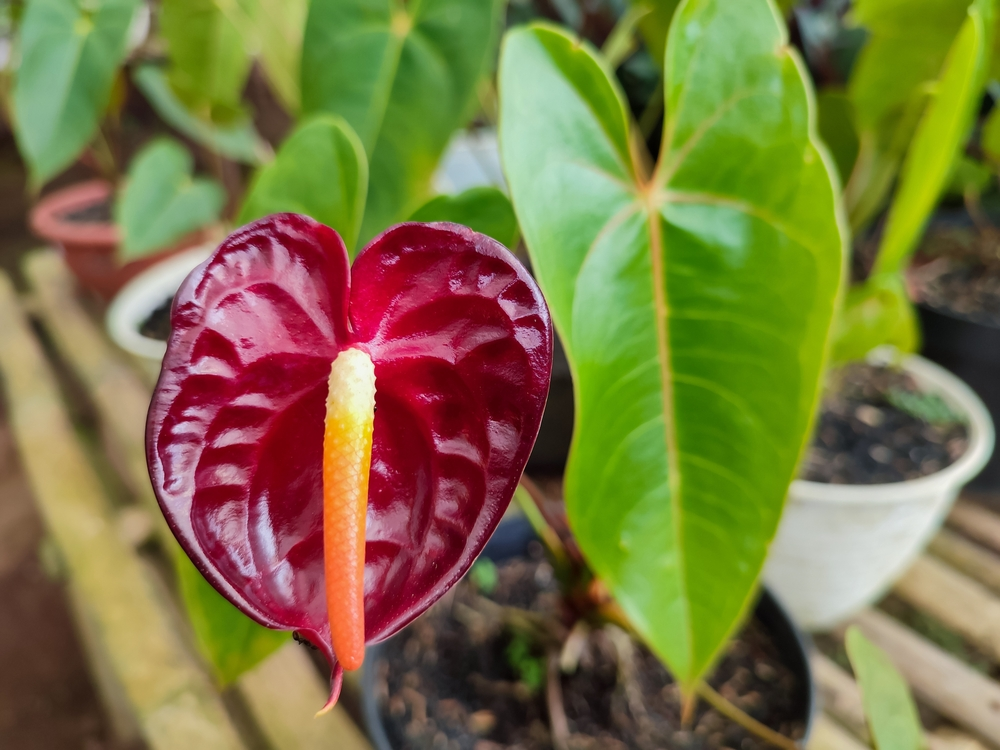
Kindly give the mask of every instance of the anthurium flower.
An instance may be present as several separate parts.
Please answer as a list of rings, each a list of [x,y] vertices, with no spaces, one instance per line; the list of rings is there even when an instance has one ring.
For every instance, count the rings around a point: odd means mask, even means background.
[[[552,337],[548,311],[533,280],[510,253],[494,240],[454,224],[403,224],[387,230],[362,250],[351,268],[342,239],[331,229],[300,215],[282,214],[262,219],[233,234],[186,281],[175,297],[170,341],[149,414],[146,451],[154,489],[167,520],[186,552],[214,587],[251,618],[268,627],[294,631],[323,651],[332,669],[331,706],[338,696],[343,669],[359,666],[364,644],[384,640],[413,620],[458,581],[482,549],[508,505],[537,434],[550,376]]]

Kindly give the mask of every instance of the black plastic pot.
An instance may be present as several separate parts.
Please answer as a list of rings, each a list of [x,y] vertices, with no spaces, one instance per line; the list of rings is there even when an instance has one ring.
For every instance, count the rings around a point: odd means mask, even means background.
[[[768,631],[777,647],[785,656],[787,666],[793,670],[800,684],[808,685],[808,693],[805,700],[806,728],[802,743],[804,747],[810,735],[818,706],[808,655],[813,648],[811,640],[796,627],[787,613],[770,593],[764,589],[755,609],[755,616]],[[375,670],[370,667],[377,663],[383,648],[382,643],[367,648],[362,680],[362,711],[367,731],[375,750],[395,750],[388,739],[375,691]],[[537,538],[527,519],[517,518],[501,524],[485,547],[482,555],[498,563],[527,553],[528,544]]]
[[[989,411],[994,423],[1000,424],[1000,328],[971,321],[958,316],[924,306],[918,307],[923,339],[922,355],[947,369],[969,385],[982,400]],[[970,488],[984,490],[1000,489],[1000,452],[995,452],[978,476],[969,483]]]

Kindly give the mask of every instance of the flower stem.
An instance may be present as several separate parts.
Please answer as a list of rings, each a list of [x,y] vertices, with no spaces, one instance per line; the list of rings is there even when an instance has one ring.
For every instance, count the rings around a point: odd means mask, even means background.
[[[720,713],[761,739],[783,750],[800,750],[798,743],[791,739],[775,731],[748,715],[717,692],[705,682],[701,682],[696,689],[696,695],[702,698]]]

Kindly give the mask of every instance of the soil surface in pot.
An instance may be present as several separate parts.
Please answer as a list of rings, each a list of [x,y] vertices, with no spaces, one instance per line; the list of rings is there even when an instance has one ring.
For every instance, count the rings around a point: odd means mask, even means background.
[[[170,319],[171,308],[173,300],[172,295],[153,311],[139,326],[139,333],[143,336],[162,341],[167,341],[171,332]]]
[[[113,222],[112,212],[111,199],[110,197],[102,201],[88,205],[60,215],[59,218],[70,223],[86,223],[90,224],[97,223],[105,224]]]
[[[909,282],[917,301],[941,312],[980,324],[1000,327],[1000,230],[990,229],[979,230],[974,227],[932,227],[928,232],[917,261],[908,273]]]
[[[477,587],[476,569],[425,615],[388,643],[376,665],[375,688],[390,741],[397,750],[548,750],[553,746],[546,698],[547,660],[543,650],[518,632],[507,606],[549,617],[558,617],[562,599],[550,565],[544,560],[540,545],[534,542],[530,559],[515,559],[496,567],[495,586]],[[593,629],[584,641],[577,671],[558,679],[569,730],[569,750],[704,750],[713,749],[764,750],[768,745],[700,702],[691,728],[680,729],[678,690],[664,667],[646,648],[632,641],[621,630]],[[782,663],[778,650],[760,624],[753,620],[726,651],[711,681],[716,690],[752,716],[792,738],[802,737],[807,686],[797,684],[796,675]]]
[[[954,413],[938,395],[923,392],[909,374],[896,368],[854,363],[835,372],[831,379],[832,386],[825,396],[820,417],[803,465],[802,478],[815,482],[862,485],[888,483],[914,479],[940,471],[958,459],[968,447],[968,431],[960,416]]]

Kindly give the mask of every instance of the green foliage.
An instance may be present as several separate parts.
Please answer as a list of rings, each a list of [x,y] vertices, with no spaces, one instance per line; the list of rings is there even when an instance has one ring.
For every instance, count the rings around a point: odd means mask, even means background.
[[[857,60],[849,86],[861,142],[860,170],[846,192],[852,227],[862,229],[883,208],[926,99],[928,84],[937,78],[949,49],[966,17],[968,4],[953,0],[856,0],[852,12],[853,20],[867,29],[870,35]]]
[[[831,359],[836,364],[862,359],[874,348],[886,344],[894,346],[902,352],[914,352],[919,348],[920,336],[915,312],[909,300],[902,274],[883,274],[869,278],[865,283],[849,288],[837,317]]]
[[[120,252],[122,261],[133,260],[169,246],[185,235],[217,220],[225,201],[225,194],[221,186],[209,179],[193,178],[193,159],[183,146],[169,139],[158,139],[146,146],[133,160],[125,186],[115,206],[115,220],[122,234]]]
[[[981,145],[986,158],[996,167],[1000,166],[1000,107],[995,105],[984,123],[981,135]]]
[[[409,221],[428,222],[446,221],[463,225],[491,237],[507,247],[512,249],[516,247],[519,237],[517,220],[509,199],[502,191],[493,187],[475,187],[456,195],[444,195],[433,198],[420,208],[410,217]]]
[[[837,89],[826,89],[817,94],[818,115],[818,127],[821,138],[828,147],[836,166],[843,185],[850,177],[859,153],[859,138],[854,126],[853,106],[849,97],[845,91]]]
[[[924,112],[908,151],[887,221],[885,232],[873,272],[877,274],[900,272],[905,268],[947,181],[954,161],[965,142],[982,94],[992,46],[993,0],[975,0],[968,7],[968,15],[949,52],[937,86],[936,94]]]
[[[225,125],[219,125],[200,118],[191,113],[171,88],[163,71],[155,65],[145,64],[137,67],[133,73],[133,80],[162,119],[179,132],[213,152],[232,160],[248,164],[259,164],[269,156],[269,147],[256,132],[250,118],[246,116],[237,119]]]
[[[139,0],[27,0],[20,29],[21,62],[14,86],[15,132],[20,150],[28,164],[32,182],[39,185],[69,166],[93,139],[109,101],[116,73],[125,56],[128,31]]]
[[[921,750],[924,746],[922,729],[916,707],[906,684],[886,655],[877,647],[864,637],[856,626],[851,626],[846,633],[846,646],[853,670],[862,694],[863,705],[868,725],[873,738],[875,750]]]
[[[302,53],[302,113],[331,113],[343,117],[360,137],[368,156],[370,168],[369,192],[360,237],[362,244],[388,226],[409,216],[428,197],[430,178],[454,130],[466,121],[475,102],[476,87],[494,51],[502,4],[499,0],[426,0],[405,4],[400,0],[312,0],[307,21]]]
[[[187,108],[206,121],[228,124],[242,115],[241,97],[252,61],[245,44],[252,36],[252,22],[257,0],[162,0],[159,20],[161,33],[166,45],[170,63],[168,77],[172,88]]]
[[[569,522],[589,564],[609,587],[631,621],[688,692],[700,680],[747,609],[810,425],[842,271],[844,247],[832,170],[816,145],[815,110],[802,64],[788,47],[784,23],[767,0],[684,0],[678,8],[665,53],[666,120],[660,162],[648,178],[632,144],[626,103],[610,71],[588,45],[547,24],[515,29],[506,36],[500,63],[500,133],[503,160],[520,226],[569,361],[576,389],[576,433],[564,481]]]
[[[544,684],[546,676],[546,666],[544,658],[533,653],[531,642],[523,634],[515,633],[505,652],[505,658],[518,677],[529,689],[533,693],[539,692]]]
[[[949,425],[958,424],[964,421],[963,416],[950,407],[939,394],[909,391],[901,388],[892,388],[887,394],[887,398],[890,404],[907,413],[930,424],[937,425]]]
[[[200,652],[211,668],[218,685],[227,686],[289,641],[287,632],[270,630],[258,624],[239,611],[210,585],[186,555],[179,549],[174,558],[174,566],[178,581],[182,600]]]
[[[978,196],[988,188],[994,177],[995,171],[988,164],[977,161],[960,153],[953,163],[944,192],[947,195],[962,197],[967,195]]]
[[[364,212],[368,175],[367,163],[362,145],[350,126],[339,117],[324,115],[305,121],[283,143],[275,159],[258,173],[248,193],[239,217],[239,223],[243,224],[266,215],[287,211],[305,214],[337,230],[350,251],[354,249]]]
[[[300,104],[300,90],[299,71],[303,37],[308,7],[308,0],[257,0],[258,4],[255,20],[255,25],[259,41],[261,65],[279,99],[289,112],[297,114]]]
[[[659,67],[663,65],[667,36],[674,13],[681,0],[636,0],[635,6],[645,8],[649,11],[639,22],[639,28],[651,56]]]
[[[470,578],[478,590],[486,596],[490,596],[495,590],[499,582],[499,576],[497,568],[493,561],[484,557],[480,557],[474,564],[470,571]]]

